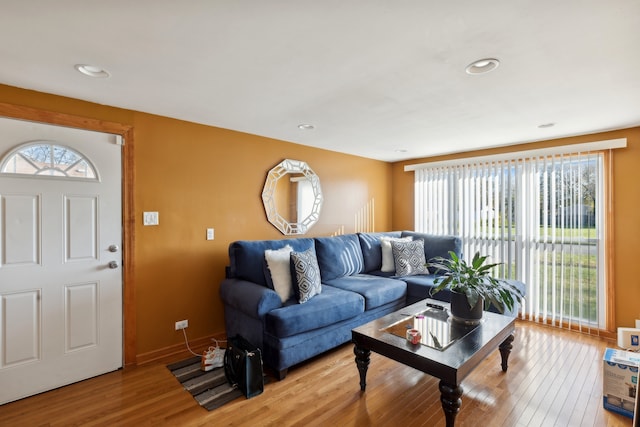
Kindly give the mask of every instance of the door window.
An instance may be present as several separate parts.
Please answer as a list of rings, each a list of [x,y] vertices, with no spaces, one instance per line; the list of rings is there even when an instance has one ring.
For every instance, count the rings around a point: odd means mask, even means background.
[[[96,170],[89,159],[71,148],[46,141],[37,141],[24,144],[11,151],[0,163],[0,172],[4,174],[14,174],[47,177],[63,177],[76,179],[99,180]]]

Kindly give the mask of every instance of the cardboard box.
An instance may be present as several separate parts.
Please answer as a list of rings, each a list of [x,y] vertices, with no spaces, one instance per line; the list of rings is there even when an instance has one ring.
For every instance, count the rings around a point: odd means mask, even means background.
[[[638,384],[638,368],[640,364],[640,355],[639,353],[607,348],[604,355],[603,372],[603,400],[604,408],[631,418],[633,418]]]
[[[618,330],[618,346],[622,349],[634,351],[638,351],[640,348],[640,329],[634,328],[627,328],[619,327]]]

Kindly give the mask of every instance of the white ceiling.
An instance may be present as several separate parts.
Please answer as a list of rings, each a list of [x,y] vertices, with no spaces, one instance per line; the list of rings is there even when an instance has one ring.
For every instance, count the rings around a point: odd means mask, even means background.
[[[394,161],[636,126],[640,125],[640,0],[399,0],[181,0],[19,0],[0,0],[0,83],[136,110],[376,159]],[[485,75],[466,75],[465,66],[486,56],[500,59],[501,67]],[[109,79],[90,79],[73,69],[79,63],[98,65],[112,73]],[[298,130],[300,123],[314,124],[315,130]],[[552,122],[557,125],[542,129],[538,125]]]

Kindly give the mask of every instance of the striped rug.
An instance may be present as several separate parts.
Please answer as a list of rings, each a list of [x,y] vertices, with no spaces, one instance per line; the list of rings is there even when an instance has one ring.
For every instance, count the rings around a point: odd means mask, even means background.
[[[208,372],[203,372],[200,368],[200,357],[195,356],[186,360],[168,365],[167,367],[188,392],[189,391],[200,405],[208,410],[213,410],[243,395],[239,389],[231,387],[228,383],[224,372],[224,368],[216,368]]]

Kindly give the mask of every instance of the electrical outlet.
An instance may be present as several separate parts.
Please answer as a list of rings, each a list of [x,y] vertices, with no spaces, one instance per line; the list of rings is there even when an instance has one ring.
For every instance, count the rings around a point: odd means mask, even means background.
[[[185,329],[188,327],[188,320],[183,320],[175,322],[175,331]]]

